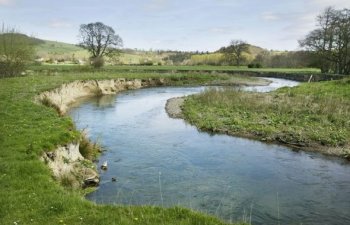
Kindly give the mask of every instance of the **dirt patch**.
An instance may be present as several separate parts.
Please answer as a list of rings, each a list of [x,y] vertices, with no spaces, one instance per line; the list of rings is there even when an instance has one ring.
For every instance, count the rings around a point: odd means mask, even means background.
[[[172,98],[168,100],[167,101],[165,108],[168,115],[172,118],[183,118],[182,110],[181,108],[184,102],[185,98],[183,97],[178,97],[176,98]]]

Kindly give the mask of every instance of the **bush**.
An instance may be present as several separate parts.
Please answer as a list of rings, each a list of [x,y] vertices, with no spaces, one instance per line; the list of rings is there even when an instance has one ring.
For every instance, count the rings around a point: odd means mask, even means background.
[[[95,68],[100,68],[104,66],[105,62],[103,57],[97,57],[93,58],[90,58],[90,64]]]
[[[23,34],[17,33],[14,29],[9,29],[5,30],[4,27],[0,32],[0,77],[8,77],[17,76],[21,74],[25,69],[28,63],[34,59],[34,54],[35,52],[34,47],[34,43],[31,38]]]
[[[262,68],[262,65],[259,63],[253,64],[255,63],[250,63],[249,65],[248,63],[248,68]]]
[[[148,66],[152,66],[154,64],[152,60],[150,59],[140,59],[139,61],[140,65]]]

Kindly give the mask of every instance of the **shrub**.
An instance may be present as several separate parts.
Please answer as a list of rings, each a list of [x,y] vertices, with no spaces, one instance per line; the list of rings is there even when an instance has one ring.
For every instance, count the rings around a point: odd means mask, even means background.
[[[94,57],[90,58],[90,64],[95,68],[100,68],[104,66],[105,62],[103,57]]]
[[[248,68],[262,68],[262,65],[259,63],[257,63],[253,64],[255,63],[250,63],[249,65],[248,63]]]
[[[23,34],[18,33],[13,29],[7,29],[3,28],[0,32],[0,77],[11,77],[20,75],[24,71],[27,64],[33,60],[35,51],[34,48],[34,44],[35,44],[31,38]]]

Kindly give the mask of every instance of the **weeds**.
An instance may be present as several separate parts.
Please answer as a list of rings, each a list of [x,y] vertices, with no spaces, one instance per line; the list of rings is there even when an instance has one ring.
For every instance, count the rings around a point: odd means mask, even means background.
[[[330,154],[343,155],[341,149],[348,149],[350,144],[350,125],[349,121],[350,115],[350,86],[348,80],[305,84],[292,88],[284,88],[272,93],[250,93],[229,89],[209,89],[201,94],[188,97],[184,105],[184,114],[186,119],[201,129],[210,131],[226,133],[234,135],[255,137],[264,141],[277,142],[304,148],[309,147],[322,146],[326,148],[338,148],[337,152],[333,152]]]
[[[81,154],[84,158],[92,161],[96,160],[103,150],[100,144],[96,142],[97,143],[92,142],[87,136],[87,134],[84,130],[81,134],[80,141],[79,150]]]

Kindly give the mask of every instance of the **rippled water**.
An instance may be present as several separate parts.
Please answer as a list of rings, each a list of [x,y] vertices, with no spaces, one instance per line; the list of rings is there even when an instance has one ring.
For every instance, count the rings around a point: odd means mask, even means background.
[[[172,119],[167,116],[164,107],[167,99],[200,92],[205,88],[169,87],[161,87],[122,92],[116,96],[105,96],[98,98],[90,98],[71,110],[70,114],[80,129],[87,128],[92,139],[97,140],[108,150],[100,157],[100,163],[108,161],[109,169],[101,172],[101,184],[98,190],[88,195],[87,198],[98,203],[115,204],[157,205],[170,206],[178,205],[209,213],[229,221],[236,221],[251,215],[253,224],[349,224],[350,218],[350,164],[339,159],[326,157],[313,153],[297,152],[282,146],[266,144],[256,141],[222,135],[212,135],[202,132],[180,120]],[[268,87],[257,87],[255,91],[267,91],[285,85],[293,85],[297,83],[273,78],[274,83]],[[112,177],[117,177],[117,182],[111,182]]]

